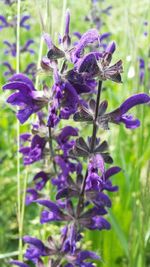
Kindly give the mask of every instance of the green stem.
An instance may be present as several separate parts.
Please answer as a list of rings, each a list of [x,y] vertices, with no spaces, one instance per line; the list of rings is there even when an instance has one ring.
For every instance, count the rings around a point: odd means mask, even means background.
[[[23,224],[24,220],[25,208],[25,200],[26,196],[27,184],[28,172],[28,168],[26,168],[25,178],[24,178],[23,193],[22,199],[21,214],[21,228],[20,226],[21,230],[20,228],[21,238],[23,235],[23,228],[24,222]]]
[[[19,239],[19,257],[18,255],[19,260],[22,260],[22,244],[21,227],[21,187],[20,170],[20,157],[19,153],[20,145],[20,124],[18,120],[17,121],[17,204],[18,208],[17,213],[18,221]],[[20,17],[21,1],[19,0],[17,0],[17,22],[16,43],[16,73],[19,73],[20,71]]]

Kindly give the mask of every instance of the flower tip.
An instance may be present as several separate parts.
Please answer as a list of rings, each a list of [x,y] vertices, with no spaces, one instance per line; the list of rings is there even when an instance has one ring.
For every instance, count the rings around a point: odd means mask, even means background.
[[[114,41],[113,41],[111,42],[110,42],[106,48],[106,52],[112,54],[113,54],[116,49],[116,45]]]

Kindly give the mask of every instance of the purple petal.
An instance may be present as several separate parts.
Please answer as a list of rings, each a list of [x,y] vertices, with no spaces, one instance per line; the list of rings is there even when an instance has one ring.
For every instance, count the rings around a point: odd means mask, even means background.
[[[50,50],[54,47],[53,46],[52,40],[49,34],[48,33],[44,33],[43,36],[44,39],[47,45],[49,50]]]
[[[3,86],[3,90],[18,90],[25,94],[27,94],[31,93],[31,89],[29,85],[23,82],[15,81],[17,82],[12,82],[8,83]]]
[[[31,90],[35,90],[32,80],[30,79],[25,75],[21,73],[17,74],[15,74],[8,80],[13,81],[18,81],[23,82],[30,86]]]
[[[94,42],[99,39],[99,34],[97,30],[95,29],[90,29],[90,30],[83,34],[81,38],[75,48],[75,52],[74,53],[75,57],[79,58],[82,52],[86,45],[87,46],[89,44]]]
[[[37,203],[41,205],[46,207],[52,211],[56,212],[60,212],[60,210],[58,206],[53,202],[52,201],[39,199],[40,200],[36,200]]]
[[[7,98],[7,103],[11,103],[9,104],[14,105],[23,106],[24,108],[24,104],[28,104],[27,105],[31,102],[32,103],[30,98],[19,92],[18,92],[16,93],[15,93],[11,95]]]
[[[45,172],[41,171],[42,172],[37,173],[34,177],[33,181],[35,182],[35,186],[36,190],[42,190],[48,180],[49,179],[47,174]]]
[[[33,112],[33,108],[31,107],[26,107],[25,109],[19,110],[17,114],[17,118],[18,118],[21,124],[22,124],[26,121],[27,121],[30,116],[31,116]]]
[[[115,42],[112,41],[109,45],[108,43],[108,47],[107,45],[105,52],[112,54],[113,54],[116,48],[116,46]]]
[[[101,35],[100,36],[100,42],[104,41],[103,40],[108,38],[111,34],[112,33],[107,32]]]
[[[25,24],[25,22],[31,17],[28,15],[26,15],[22,17],[20,21],[20,26],[26,28],[28,30],[30,30],[30,25]]]
[[[70,19],[70,14],[69,10],[66,11],[66,15],[65,28],[65,35],[69,35],[69,31]]]
[[[26,205],[29,205],[38,198],[38,194],[36,190],[32,188],[28,188],[30,189],[27,189],[26,200],[25,201]]]
[[[64,143],[66,143],[68,140],[70,136],[77,136],[78,134],[78,129],[71,126],[68,126],[64,127],[61,131],[61,132],[57,137],[57,141],[59,144]]]
[[[109,230],[111,227],[110,223],[105,219],[102,217],[98,216],[93,218],[92,219],[93,224],[91,225],[90,229],[94,229],[93,230],[95,229],[102,230],[104,229]]]
[[[78,256],[78,259],[81,261],[83,261],[87,259],[92,259],[97,260],[101,258],[95,253],[94,252],[85,250],[86,251],[81,251]]]
[[[24,236],[23,239],[24,242],[30,244],[34,245],[36,247],[42,251],[42,249],[43,251],[45,247],[42,241],[36,238],[28,236]]]
[[[142,93],[138,94],[136,94],[130,97],[121,105],[119,109],[121,113],[121,114],[125,114],[128,110],[137,105],[147,103],[150,101],[150,97],[146,94]]]
[[[140,121],[137,119],[133,119],[135,118],[131,115],[125,114],[124,116],[123,114],[120,120],[122,122],[125,124],[126,128],[133,129],[134,129],[140,126]]]
[[[10,260],[10,264],[11,264],[21,267],[29,267],[29,265],[27,265],[27,264],[16,260],[12,260],[11,262]]]
[[[116,166],[109,168],[105,173],[105,179],[108,180],[109,178],[110,177],[120,172],[121,170],[121,168]]]
[[[29,141],[31,136],[31,134],[29,133],[25,133],[20,135],[20,140],[25,141],[23,142],[28,141]]]

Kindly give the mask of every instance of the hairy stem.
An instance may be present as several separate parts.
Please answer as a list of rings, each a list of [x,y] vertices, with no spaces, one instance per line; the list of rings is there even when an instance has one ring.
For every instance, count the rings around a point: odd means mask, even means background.
[[[91,153],[94,151],[96,138],[97,128],[96,121],[97,121],[99,105],[100,101],[100,98],[102,86],[102,81],[99,81],[98,88],[97,98],[96,103],[95,114],[93,123],[93,127],[92,136],[91,145],[90,149]],[[86,173],[83,181],[81,190],[79,199],[77,207],[77,217],[79,216],[81,211],[82,211],[84,204],[84,195],[86,183],[86,181],[88,174],[88,170],[86,170]]]

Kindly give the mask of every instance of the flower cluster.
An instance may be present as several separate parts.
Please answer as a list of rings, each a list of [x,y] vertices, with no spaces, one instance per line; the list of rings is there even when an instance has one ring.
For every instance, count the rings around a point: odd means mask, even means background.
[[[106,191],[116,192],[119,188],[112,184],[111,178],[122,170],[117,166],[106,167],[105,163],[109,164],[113,164],[113,160],[109,152],[109,147],[107,141],[100,139],[98,131],[100,127],[105,130],[109,129],[111,123],[119,125],[124,124],[126,128],[132,129],[139,127],[140,121],[127,112],[136,105],[150,103],[150,97],[144,93],[135,94],[127,99],[111,112],[106,112],[108,104],[107,100],[100,100],[104,80],[109,80],[118,83],[122,82],[121,74],[123,70],[121,60],[117,61],[115,64],[111,63],[113,54],[117,48],[113,41],[107,46],[103,52],[99,51],[101,37],[97,29],[91,29],[82,35],[78,42],[73,44],[71,38],[69,26],[70,22],[70,14],[67,10],[64,36],[60,37],[60,47],[57,47],[46,32],[43,36],[48,48],[47,56],[43,57],[41,63],[41,67],[48,75],[53,77],[53,84],[51,88],[44,84],[43,91],[39,91],[34,86],[33,82],[23,74],[17,74],[12,76],[8,83],[3,86],[3,90],[13,90],[13,94],[10,95],[6,102],[19,107],[17,117],[22,124],[29,119],[34,112],[38,114],[38,123],[34,123],[32,127],[32,134],[28,133],[21,135],[21,146],[20,151],[23,155],[24,161],[24,165],[32,164],[38,161],[44,162],[48,156],[53,168],[49,171],[42,170],[35,175],[32,182],[32,186],[27,191],[26,202],[27,206],[33,202],[43,207],[40,218],[40,223],[45,224],[54,222],[62,227],[59,239],[57,241],[52,235],[44,242],[34,237],[26,236],[23,239],[24,243],[28,245],[24,257],[27,262],[26,264],[14,259],[11,263],[17,266],[24,267],[34,266],[45,267],[45,262],[49,262],[47,266],[56,267],[72,267],[77,266],[90,267],[94,266],[94,261],[100,259],[94,252],[83,249],[82,243],[83,237],[82,233],[85,229],[92,230],[109,230],[111,226],[107,218],[108,208],[111,208],[111,201]],[[92,135],[85,138],[81,136],[78,128],[68,125],[62,128],[58,128],[60,121],[69,119],[73,115],[74,122],[79,121],[92,126]],[[55,188],[56,195],[53,201],[43,194],[41,198],[41,192],[49,181]],[[28,145],[24,145],[27,141]]]
[[[0,31],[4,30],[7,28],[11,29],[12,28],[14,32],[16,32],[17,22],[17,17],[12,14],[11,19],[8,18],[3,15],[0,15]],[[8,56],[16,57],[17,50],[16,45],[16,39],[15,37],[15,42],[12,43],[8,40],[4,40],[3,42],[6,48],[4,51],[4,54]],[[20,53],[28,53],[32,54],[36,53],[34,51],[30,46],[32,46],[34,42],[32,39],[30,39],[26,41],[26,43],[21,46],[20,47]],[[36,71],[36,67],[35,63],[29,63],[26,68],[23,72],[25,74],[31,76],[34,81]],[[29,15],[22,15],[20,22],[20,26],[21,30],[23,28],[28,31],[30,30],[30,24],[28,24],[28,19],[29,21],[30,17]],[[2,64],[8,69],[4,72],[4,76],[9,77],[14,74],[16,72],[12,65],[8,62],[10,61],[6,61]],[[4,3],[6,5],[10,6],[14,5],[16,1],[10,0],[5,0]]]

